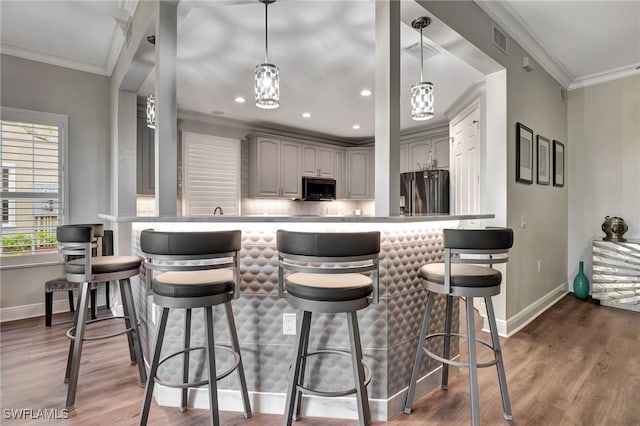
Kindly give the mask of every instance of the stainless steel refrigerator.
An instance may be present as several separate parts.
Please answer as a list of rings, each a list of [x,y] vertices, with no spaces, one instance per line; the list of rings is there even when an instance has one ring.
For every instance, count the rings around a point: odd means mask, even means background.
[[[413,172],[401,173],[401,192],[400,209],[402,214],[407,215],[432,214],[449,214],[449,172],[445,170],[436,169],[438,170],[417,171]]]

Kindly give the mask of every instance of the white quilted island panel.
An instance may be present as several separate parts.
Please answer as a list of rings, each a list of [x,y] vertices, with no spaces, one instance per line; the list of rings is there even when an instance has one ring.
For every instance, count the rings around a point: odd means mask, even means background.
[[[421,321],[425,309],[426,293],[418,280],[418,270],[424,263],[442,261],[442,228],[457,228],[460,221],[437,221],[398,223],[352,222],[269,222],[265,223],[229,222],[155,222],[132,222],[132,254],[141,256],[139,238],[141,230],[150,228],[167,231],[242,230],[242,249],[240,253],[241,298],[232,302],[245,370],[254,411],[281,413],[284,406],[288,368],[293,356],[295,336],[282,335],[282,314],[295,312],[284,299],[278,299],[277,254],[275,235],[278,229],[325,232],[347,232],[377,230],[381,231],[380,274],[380,303],[358,312],[364,357],[372,372],[372,381],[368,388],[373,417],[383,421],[400,411],[406,394]],[[309,358],[307,378],[311,387],[326,390],[339,390],[354,387],[350,357],[334,356]],[[349,344],[345,314],[313,314],[309,351],[329,348],[348,350]],[[303,414],[350,418],[358,418],[354,396],[347,398],[309,398],[303,405]],[[136,305],[142,324],[142,333],[146,358],[152,351],[154,324],[158,313],[144,287],[144,275],[134,281]],[[241,410],[237,373],[233,373],[218,383],[221,410]],[[171,312],[164,343],[165,355],[180,350],[183,342],[183,311]],[[230,344],[223,307],[214,307],[216,344]],[[181,381],[181,357],[176,357],[161,366],[159,376],[166,380]],[[192,326],[192,345],[204,344],[202,309],[194,309]],[[203,351],[192,352],[191,380],[206,373]],[[179,393],[160,387],[155,399],[162,405],[179,405]],[[437,299],[431,329],[444,329],[444,299]],[[193,404],[198,407],[207,408],[206,387],[194,393]],[[424,356],[421,374],[425,378],[440,365]],[[216,359],[221,372],[229,363],[226,351],[219,351]],[[441,351],[441,342],[434,338],[432,351]],[[423,386],[422,393],[436,384],[432,379],[432,385]],[[459,325],[455,319],[453,326],[456,331]]]

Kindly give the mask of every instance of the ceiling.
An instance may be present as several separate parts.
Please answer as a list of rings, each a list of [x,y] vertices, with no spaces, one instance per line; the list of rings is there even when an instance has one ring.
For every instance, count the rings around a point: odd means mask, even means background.
[[[371,138],[374,132],[374,96],[362,97],[359,92],[365,88],[374,89],[374,4],[371,0],[331,1],[280,0],[269,7],[269,61],[279,66],[281,77],[281,107],[275,110],[260,110],[253,103],[253,71],[256,64],[264,61],[264,6],[256,1],[236,0],[204,1],[182,0],[178,6],[178,35],[177,101],[180,109],[245,121],[258,125],[292,128],[354,141]],[[483,9],[565,87],[572,88],[636,72],[640,61],[640,1],[477,1]],[[2,53],[109,76],[124,40],[127,18],[135,11],[136,0],[98,1],[22,1],[2,0],[0,4]],[[410,86],[419,80],[420,64],[417,31],[402,23],[401,31],[401,127],[405,132],[445,123],[444,111],[470,86],[483,79],[484,75],[429,39],[438,39],[435,24],[425,30],[424,78],[434,83],[436,117],[426,122],[411,121],[408,105]],[[142,97],[154,91],[152,73],[138,92]],[[402,8],[417,7],[413,1],[402,1]],[[242,104],[234,102],[236,96],[244,96],[247,101]],[[310,112],[311,118],[302,118],[302,112]]]

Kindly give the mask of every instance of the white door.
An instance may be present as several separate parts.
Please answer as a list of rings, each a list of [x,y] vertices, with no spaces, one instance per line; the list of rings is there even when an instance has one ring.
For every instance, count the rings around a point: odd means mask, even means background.
[[[220,207],[225,215],[239,215],[240,186],[240,141],[236,140],[187,132],[183,132],[183,153],[182,180],[183,187],[182,200],[184,216],[212,216],[216,207]]]
[[[259,189],[258,196],[267,196],[276,197],[280,196],[281,181],[280,162],[280,141],[266,138],[258,138],[257,143],[257,174],[258,178],[257,183]],[[250,173],[255,172],[250,170]]]
[[[478,106],[466,111],[451,121],[450,134],[453,139],[450,170],[451,174],[451,185],[454,203],[453,210],[456,214],[466,214],[479,213],[480,203],[480,173],[481,137],[479,121],[480,114]]]

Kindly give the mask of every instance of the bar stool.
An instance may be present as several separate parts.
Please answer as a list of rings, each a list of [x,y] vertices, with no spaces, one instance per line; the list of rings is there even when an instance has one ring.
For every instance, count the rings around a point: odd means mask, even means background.
[[[508,261],[508,252],[513,244],[513,230],[506,228],[488,228],[486,229],[444,229],[444,263],[432,263],[424,265],[420,271],[421,280],[428,293],[427,306],[423,320],[404,412],[410,415],[423,352],[428,356],[443,363],[442,370],[442,389],[448,389],[448,366],[452,365],[463,368],[469,368],[471,411],[472,425],[480,425],[477,369],[496,365],[501,393],[505,420],[512,420],[512,416],[502,355],[491,297],[500,293],[501,273],[490,266],[496,263],[504,263]],[[483,297],[486,305],[487,315],[491,333],[492,345],[476,338],[475,331],[473,297]],[[429,324],[436,294],[445,294],[447,298],[445,324],[445,332],[428,334]],[[465,297],[466,307],[467,335],[451,332],[452,297]],[[450,339],[452,335],[467,339],[469,364],[450,360]],[[442,357],[426,349],[425,342],[433,337],[444,337],[444,345]],[[476,342],[480,343],[493,351],[494,359],[485,363],[477,363]],[[490,267],[477,266],[482,264]]]
[[[232,298],[239,298],[238,271],[239,267],[238,252],[241,247],[241,231],[191,232],[162,232],[151,230],[143,230],[140,239],[141,249],[146,256],[145,265],[153,293],[153,302],[163,308],[156,334],[153,357],[150,368],[139,424],[146,426],[155,383],[174,388],[182,388],[181,405],[182,413],[187,409],[188,388],[208,385],[212,425],[219,425],[219,417],[217,397],[217,381],[237,370],[239,376],[245,419],[252,416],[240,350],[231,303]],[[184,349],[171,354],[160,360],[161,351],[170,309],[185,309]],[[213,305],[224,304],[232,346],[214,345]],[[179,354],[183,354],[183,379],[181,383],[171,383],[160,380],[157,376],[158,366]],[[195,350],[205,350],[208,367],[208,379],[189,383],[189,353]],[[206,346],[190,347],[192,308],[203,308],[206,334]],[[232,353],[234,360],[231,367],[218,375],[216,370],[215,347]],[[151,276],[151,271],[163,272],[154,277]]]
[[[295,347],[292,373],[289,377],[285,410],[284,424],[290,426],[293,419],[299,419],[301,402],[303,393],[327,397],[336,397],[356,394],[360,425],[372,424],[366,387],[371,379],[371,374],[363,359],[357,316],[357,311],[378,302],[378,256],[380,249],[380,232],[339,233],[308,233],[277,230],[277,247],[279,251],[279,298],[286,297],[289,304],[304,313]],[[304,374],[307,358],[321,353],[340,353],[351,355],[355,388],[334,392],[318,391],[304,386]],[[308,351],[310,325],[312,313],[342,313],[346,313],[348,324],[351,352],[328,350]],[[284,276],[284,270],[295,272]],[[372,277],[362,274],[366,272],[371,273]]]
[[[61,253],[67,256],[81,256],[64,264],[68,282],[80,283],[80,289],[73,327],[67,331],[67,337],[71,339],[69,353],[65,375],[65,381],[68,385],[66,407],[69,411],[74,409],[83,343],[84,341],[104,339],[127,333],[131,363],[137,364],[142,386],[146,380],[146,372],[143,359],[138,324],[129,278],[138,274],[142,259],[134,256],[91,256],[94,250],[101,251],[100,242],[96,235],[104,235],[103,225],[65,225],[57,227],[57,237]],[[124,315],[110,317],[87,321],[87,308],[90,289],[93,284],[108,282],[112,280],[118,280],[122,297]],[[126,330],[116,333],[86,338],[84,336],[86,325],[101,321],[123,318]]]
[[[74,312],[73,292],[79,290],[81,284],[67,281],[66,276],[61,276],[45,282],[45,326],[50,328],[52,324],[53,304],[53,292],[68,291],[69,308],[70,312]],[[94,235],[99,242],[101,238],[102,256],[113,255],[113,231],[109,230],[104,230],[104,235]],[[91,319],[94,320],[97,318],[97,295],[98,283],[93,283],[91,288],[90,297]],[[106,308],[110,310],[110,297],[109,290],[110,286],[108,282],[105,288],[106,302]],[[65,263],[79,257],[77,256],[65,256]],[[93,231],[100,231],[99,227]]]

